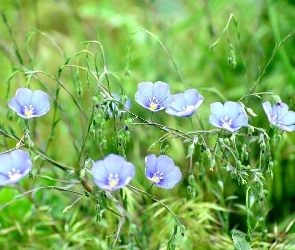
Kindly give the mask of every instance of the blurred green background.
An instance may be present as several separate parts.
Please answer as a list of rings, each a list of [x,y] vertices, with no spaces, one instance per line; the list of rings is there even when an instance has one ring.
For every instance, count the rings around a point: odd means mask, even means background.
[[[18,117],[8,110],[7,103],[18,87],[24,87],[28,82],[31,89],[43,89],[48,93],[53,105],[57,83],[53,78],[58,75],[58,70],[70,56],[69,65],[78,65],[96,70],[93,59],[87,60],[86,53],[78,54],[86,49],[97,56],[97,70],[102,74],[104,65],[100,46],[94,43],[88,46],[83,41],[100,41],[103,47],[107,70],[114,73],[119,77],[109,76],[111,92],[120,93],[122,85],[132,103],[131,112],[150,120],[152,115],[135,102],[134,97],[139,82],[160,80],[169,83],[172,94],[184,91],[185,87],[174,65],[174,61],[188,88],[196,88],[206,98],[197,113],[203,126],[193,117],[194,130],[214,128],[208,123],[211,102],[228,100],[237,101],[251,89],[270,58],[276,45],[294,29],[295,1],[247,0],[239,1],[213,0],[185,1],[181,0],[95,1],[43,1],[39,0],[19,1],[1,0],[0,43],[0,77],[1,81],[0,104],[1,125],[21,137],[23,133],[22,123],[18,124]],[[0,211],[0,245],[4,249],[106,249],[114,239],[106,236],[116,234],[118,221],[107,211],[101,223],[95,224],[94,203],[84,198],[67,213],[63,215],[62,210],[73,203],[78,197],[74,195],[50,190],[34,192],[33,200],[22,198]],[[153,187],[151,194],[165,200],[184,222],[187,229],[184,237],[177,236],[177,249],[233,249],[232,242],[223,226],[220,217],[223,209],[227,207],[215,194],[219,188],[217,171],[210,171],[207,165],[205,182],[198,182],[197,198],[190,201],[186,190],[189,167],[187,156],[187,146],[181,139],[173,139],[166,155],[172,157],[183,173],[183,180],[173,189],[168,191]],[[290,238],[282,233],[295,216],[295,174],[294,133],[283,133],[281,142],[273,148],[274,180],[267,179],[268,188],[266,225],[270,234],[269,246],[279,238],[290,249],[294,249]],[[59,95],[60,108],[57,115],[60,119],[55,129],[54,137],[49,147],[45,146],[50,134],[50,129],[54,116],[53,112],[35,121],[30,121],[32,141],[54,160],[74,167],[77,161],[77,149],[81,148],[87,127],[86,121],[68,93],[62,88]],[[131,250],[132,234],[138,234],[137,249],[165,249],[167,241],[173,231],[173,220],[162,207],[147,199],[141,200],[128,190],[130,208],[136,221],[125,223],[123,227],[120,246]],[[256,88],[256,92],[274,91],[294,111],[295,77],[295,36],[290,36],[279,49]],[[160,144],[148,153],[149,146],[162,136],[163,132],[151,126],[137,126],[131,132],[131,139],[126,148],[127,157],[136,167],[136,177],[130,184],[144,190],[148,189],[150,184],[144,176],[144,157],[151,153],[160,154]],[[87,116],[93,104],[91,99],[96,89],[96,79],[90,76],[89,82],[85,71],[73,67],[64,68],[59,79],[81,106]],[[71,173],[65,173],[43,159],[37,159],[32,172],[58,180],[73,180]],[[262,101],[272,101],[271,96],[265,95],[261,99],[253,97],[245,100],[245,105],[253,110],[258,116],[252,118],[251,124],[267,129],[269,124],[261,105]],[[235,195],[237,204],[245,204],[245,188],[239,185],[224,171],[222,196],[226,197]],[[163,112],[153,114],[153,121],[188,132],[192,130],[189,120],[172,117]],[[68,187],[83,192],[83,186],[74,184],[36,178],[32,181],[24,180],[19,183],[25,191],[45,185]],[[234,205],[229,216],[230,228],[247,232],[245,213]],[[82,158],[90,157],[94,160],[102,159],[102,155],[94,139],[88,138]],[[238,23],[238,30],[232,21],[227,32],[233,47],[231,51],[226,33],[213,50],[209,51],[210,45],[216,41],[225,27],[232,12]],[[0,189],[0,206],[20,193],[13,186]],[[105,128],[107,147],[103,154],[114,152],[111,121],[106,121]],[[15,141],[1,136],[0,146],[2,151],[15,147]],[[50,77],[40,73],[37,79],[23,72],[37,70],[46,71]],[[254,149],[250,154],[253,166],[257,163],[259,155]],[[228,63],[228,58],[234,50],[236,67]],[[83,88],[83,96],[78,94],[77,75]],[[262,245],[254,240],[252,248],[262,249]],[[124,122],[117,120],[117,128],[124,126]],[[159,41],[174,59],[169,58]],[[198,158],[199,150],[194,157],[195,162]],[[288,233],[295,233],[294,226]],[[279,243],[272,248],[280,249]]]

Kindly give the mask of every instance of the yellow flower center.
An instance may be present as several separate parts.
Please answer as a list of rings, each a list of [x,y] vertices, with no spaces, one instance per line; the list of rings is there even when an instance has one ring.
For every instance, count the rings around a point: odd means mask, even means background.
[[[151,102],[150,107],[150,109],[155,110],[156,109],[158,105],[155,103]]]
[[[153,176],[152,178],[155,183],[158,183],[160,180],[158,176]]]
[[[153,176],[151,179],[153,182],[158,183],[162,180],[163,180],[163,173],[160,173],[160,171],[157,171]]]
[[[24,112],[25,116],[29,117],[33,115],[33,112],[34,108],[31,104],[29,108],[25,106],[24,107]]]
[[[109,183],[109,185],[113,187],[117,186],[118,182],[115,180],[111,180]]]
[[[113,175],[113,174],[110,173],[108,178],[109,182],[109,184],[112,188],[113,187],[117,186],[119,181],[118,174]]]

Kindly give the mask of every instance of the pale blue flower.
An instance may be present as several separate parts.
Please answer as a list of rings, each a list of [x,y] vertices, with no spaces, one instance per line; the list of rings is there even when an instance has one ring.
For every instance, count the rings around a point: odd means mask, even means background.
[[[152,82],[145,82],[139,83],[138,88],[138,92],[136,92],[135,96],[135,100],[142,106],[154,112],[156,112],[165,108],[171,105],[174,101],[173,97],[170,93],[170,88],[168,84],[160,81],[158,81],[153,84]]]
[[[0,186],[3,186],[9,184],[13,184],[18,182],[23,178],[31,171],[32,167],[32,163],[30,159],[30,155],[26,151],[19,149],[17,149],[7,153],[0,154]]]
[[[135,174],[135,168],[133,164],[126,161],[122,156],[111,154],[107,156],[102,160],[99,160],[94,163],[92,167],[92,172],[94,183],[100,188],[104,190],[114,190],[122,188],[129,184],[129,183],[133,178]]]
[[[8,106],[20,116],[26,119],[30,119],[35,117],[39,117],[47,113],[50,109],[50,105],[48,95],[44,92],[40,90],[37,90],[33,91],[27,88],[19,88],[16,92],[16,93],[15,97],[11,98],[8,104]]]
[[[148,155],[145,159],[146,168],[145,169],[145,174],[148,180],[149,180],[155,184],[156,186],[167,189],[171,189],[181,180],[182,176],[182,174],[180,170],[177,166],[175,166],[174,162],[172,159],[165,155],[161,155],[157,158],[154,154],[150,154],[152,155]]]
[[[248,125],[248,118],[245,112],[244,108],[241,103],[237,102],[228,101],[223,104],[219,102],[216,102],[211,104],[211,108],[212,114],[209,119],[209,123],[216,127],[220,128],[225,129],[231,132],[234,132],[238,130],[243,126],[247,127]]]
[[[286,131],[291,132],[295,130],[295,124],[294,126],[295,120],[295,112],[291,111],[288,111],[289,109],[288,105],[282,102],[278,103],[278,105],[274,104],[271,108],[271,105],[269,101],[263,103],[263,108],[268,118],[268,119],[272,126],[277,126],[282,130]]]
[[[202,103],[204,99],[204,97],[198,93],[198,91],[194,89],[189,89],[184,92],[185,93],[180,93],[173,95],[175,101],[171,106],[167,107],[165,112],[170,115],[172,115],[180,117],[188,117],[194,114],[195,111],[199,108]]]

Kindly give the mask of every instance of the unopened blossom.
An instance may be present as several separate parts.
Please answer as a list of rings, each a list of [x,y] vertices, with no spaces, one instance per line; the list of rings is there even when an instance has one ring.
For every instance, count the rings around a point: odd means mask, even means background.
[[[120,113],[125,111],[119,110],[118,104],[114,102],[112,102],[112,111],[110,107],[106,108],[105,111],[106,109],[110,117],[113,117],[113,113],[117,112],[117,116],[116,114],[115,117],[120,116]],[[128,97],[124,105],[125,110],[129,110],[131,107],[131,102],[129,98]],[[118,94],[114,93],[112,93],[112,95],[115,99],[119,101],[120,100],[120,96]]]
[[[133,178],[135,174],[135,168],[133,164],[126,161],[122,156],[111,154],[107,156],[102,160],[99,160],[94,163],[91,171],[93,176],[93,180],[96,185],[100,188],[104,190],[114,190],[122,188],[129,184],[129,183]]]
[[[248,118],[245,112],[244,108],[241,103],[237,102],[228,101],[223,104],[219,102],[216,102],[211,104],[211,108],[212,114],[209,119],[209,123],[216,127],[223,129],[225,129],[231,132],[234,132],[238,130],[243,126],[247,127],[249,125],[248,122]]]
[[[135,100],[142,106],[154,112],[156,112],[165,108],[171,105],[174,101],[173,97],[170,93],[170,88],[168,84],[160,81],[158,81],[153,84],[152,82],[143,82],[139,83],[138,88],[138,92],[136,92],[135,96]]]
[[[194,114],[195,111],[199,108],[202,103],[204,99],[204,97],[198,93],[198,91],[194,89],[189,89],[184,92],[185,93],[180,93],[173,95],[175,101],[171,106],[167,107],[165,112],[168,114],[180,117],[188,117]]]
[[[0,154],[0,186],[4,186],[9,184],[13,184],[18,182],[23,178],[31,171],[32,167],[32,163],[30,159],[30,155],[26,151],[19,149],[17,149],[7,153]]]
[[[165,155],[160,155],[157,159],[156,155],[152,154],[148,155],[145,159],[146,168],[145,169],[145,174],[148,180],[149,180],[155,184],[156,186],[167,189],[171,189],[181,180],[182,176],[182,174],[179,168],[177,167],[172,159]]]
[[[289,109],[288,105],[282,102],[275,104],[271,107],[271,105],[269,101],[263,103],[263,108],[267,116],[269,121],[272,126],[277,126],[282,130],[286,131],[291,132],[295,130],[295,112],[293,111],[289,111]]]
[[[47,113],[50,109],[50,105],[48,95],[44,92],[40,90],[37,90],[33,91],[27,88],[19,88],[16,92],[16,93],[15,97],[11,98],[8,104],[8,106],[20,116],[26,119],[30,119],[35,117],[39,117]]]

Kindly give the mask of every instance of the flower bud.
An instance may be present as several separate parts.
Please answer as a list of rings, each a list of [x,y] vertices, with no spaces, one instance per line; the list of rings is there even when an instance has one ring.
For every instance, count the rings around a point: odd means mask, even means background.
[[[264,141],[262,141],[260,145],[261,150],[265,150],[266,149],[266,145]]]
[[[193,174],[190,174],[188,178],[188,181],[191,186],[194,186],[195,184],[195,178]]]
[[[253,111],[251,108],[246,108],[246,111],[251,115],[255,117],[257,116]]]
[[[248,134],[251,135],[252,135],[254,131],[254,127],[250,125],[248,127]]]
[[[277,95],[273,95],[272,98],[273,96],[274,102],[278,104],[282,102],[281,98]]]
[[[187,193],[190,195],[192,191],[192,188],[189,184],[187,187]]]
[[[209,148],[207,148],[206,151],[208,158],[211,159],[212,155],[211,156],[211,152]]]

